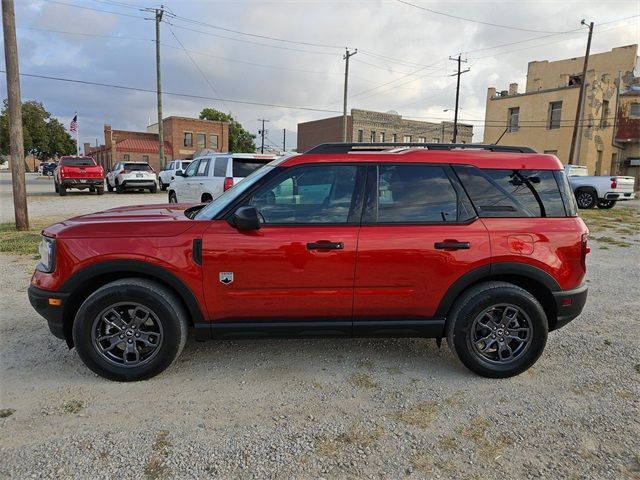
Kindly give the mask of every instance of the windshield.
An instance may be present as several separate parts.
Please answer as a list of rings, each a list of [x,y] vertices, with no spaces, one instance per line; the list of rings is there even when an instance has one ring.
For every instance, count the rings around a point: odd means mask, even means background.
[[[255,171],[218,197],[201,210],[194,218],[196,220],[209,220],[215,218],[228,205],[252,186],[267,174],[273,170],[274,166],[268,165]]]

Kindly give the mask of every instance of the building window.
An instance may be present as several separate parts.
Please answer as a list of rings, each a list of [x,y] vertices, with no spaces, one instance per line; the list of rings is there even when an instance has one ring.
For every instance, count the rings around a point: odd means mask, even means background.
[[[184,132],[184,143],[183,141],[184,147],[189,147],[189,148],[193,147],[193,134],[190,132]]]
[[[149,162],[149,155],[143,155],[142,158],[143,161],[145,162]]]
[[[380,135],[380,142],[385,142],[385,132],[381,132]]]
[[[514,132],[518,131],[519,125],[519,107],[508,108],[508,132]]]
[[[358,142],[361,143],[363,142],[363,130],[358,130],[357,139]]]
[[[418,137],[418,143],[426,143],[426,137]]]
[[[632,118],[640,118],[640,104],[635,103],[630,105],[629,113],[629,117]]]
[[[198,133],[197,136],[197,145],[198,149],[204,149],[206,145],[206,135],[203,133]]]
[[[217,151],[218,149],[218,135],[211,134],[213,135],[209,135],[209,148]]]
[[[576,86],[581,85],[582,81],[582,74],[578,74],[574,75],[570,75],[569,77],[568,86]]]
[[[370,142],[376,142],[376,132],[374,131],[372,131],[370,137]]]
[[[393,134],[392,139],[393,139],[393,143],[397,143],[397,134]]]
[[[432,143],[440,143],[440,139],[438,138],[433,138],[432,141]]]
[[[130,155],[128,154],[124,154],[123,157],[124,161],[129,161],[130,159]]]
[[[603,100],[602,107],[600,123],[600,128],[605,128],[608,126],[609,106],[609,101],[607,100]]]
[[[403,138],[403,142],[406,143],[410,143],[411,141],[411,135],[404,135]]]
[[[558,102],[551,102],[549,105],[549,116],[548,129],[556,129],[560,128],[561,115],[562,109],[562,102],[560,101]]]

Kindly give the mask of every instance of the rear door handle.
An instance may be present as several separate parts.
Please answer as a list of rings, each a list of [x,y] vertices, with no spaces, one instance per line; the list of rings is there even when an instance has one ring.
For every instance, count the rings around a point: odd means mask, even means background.
[[[333,242],[320,240],[316,242],[311,242],[306,244],[306,248],[309,250],[340,250],[345,248],[343,242]]]
[[[446,241],[441,242],[436,242],[434,245],[435,249],[451,250],[466,249],[470,249],[470,242]]]

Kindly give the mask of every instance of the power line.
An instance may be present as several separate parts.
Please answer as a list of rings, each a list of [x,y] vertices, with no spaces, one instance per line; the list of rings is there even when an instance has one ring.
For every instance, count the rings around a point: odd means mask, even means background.
[[[514,30],[521,31],[539,33],[563,33],[561,32],[555,32],[529,29],[518,27],[487,22],[454,15],[441,12],[425,7],[411,3],[405,0],[396,0],[397,2],[423,10],[434,14],[465,21],[473,23],[496,27],[501,28]]]
[[[146,20],[147,17],[129,14],[121,12],[117,12],[106,10],[89,7],[75,4],[63,2],[58,0],[45,0],[46,2],[61,5],[72,7],[99,12],[107,13],[108,14],[117,15],[134,18],[142,19]]]

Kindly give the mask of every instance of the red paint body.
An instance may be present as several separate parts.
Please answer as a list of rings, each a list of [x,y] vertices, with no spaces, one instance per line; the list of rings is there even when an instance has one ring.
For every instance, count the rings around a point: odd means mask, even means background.
[[[513,262],[535,266],[552,276],[563,290],[579,287],[584,276],[582,235],[588,231],[580,218],[479,218],[468,224],[408,225],[273,226],[265,225],[258,231],[241,232],[224,220],[191,220],[184,215],[185,205],[164,205],[125,207],[75,218],[46,228],[44,235],[56,238],[56,267],[53,273],[34,272],[31,284],[43,290],[58,291],[65,281],[88,266],[111,260],[136,260],[160,266],[182,281],[192,292],[206,321],[280,319],[299,319],[433,317],[447,290],[466,273],[483,266],[505,262]],[[551,155],[498,153],[481,151],[413,151],[403,153],[355,153],[336,155],[300,155],[283,161],[280,167],[323,162],[416,162],[472,165],[485,168],[563,170],[560,162]],[[307,250],[306,243],[324,241],[344,242],[343,250]],[[470,242],[471,249],[452,251],[434,249],[434,243],[444,241]],[[193,240],[202,240],[202,266],[193,261]],[[227,286],[219,281],[219,272],[234,272],[234,281]]]

